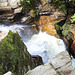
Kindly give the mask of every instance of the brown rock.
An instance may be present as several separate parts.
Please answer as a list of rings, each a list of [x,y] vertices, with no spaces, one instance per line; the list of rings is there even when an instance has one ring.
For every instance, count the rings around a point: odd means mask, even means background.
[[[69,28],[73,35],[72,39],[73,41],[72,45],[71,46],[71,51],[74,57],[75,57],[75,24],[71,24]]]
[[[75,40],[74,40],[71,46],[71,51],[74,57],[75,57]]]

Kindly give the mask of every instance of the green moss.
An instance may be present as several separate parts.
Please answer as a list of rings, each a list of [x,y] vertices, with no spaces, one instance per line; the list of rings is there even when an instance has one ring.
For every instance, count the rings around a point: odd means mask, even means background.
[[[66,3],[67,2],[63,0],[59,1],[61,0],[55,0],[54,2],[53,0],[53,5],[56,6],[54,7],[59,9],[57,10],[61,10],[66,14],[67,14]]]
[[[8,36],[5,37],[0,43],[0,64],[1,66],[0,67],[3,68],[4,71],[1,71],[0,73],[6,73],[7,71],[11,71],[16,75],[23,75],[25,74],[23,73],[28,71],[28,65],[30,65],[30,69],[34,68],[32,59],[30,55],[27,51],[27,49],[23,42],[22,41],[22,40],[19,35],[18,33],[13,33],[10,31],[9,30]]]
[[[62,27],[63,31],[62,29],[62,35],[65,36],[66,36],[67,40],[70,40],[73,36],[71,35],[73,35],[71,31],[69,30],[70,24],[66,24],[66,22]]]

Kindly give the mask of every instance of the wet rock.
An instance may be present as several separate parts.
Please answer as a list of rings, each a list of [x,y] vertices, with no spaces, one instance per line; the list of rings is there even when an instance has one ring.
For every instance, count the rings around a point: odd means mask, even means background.
[[[68,52],[69,48],[69,42],[66,37],[62,37],[64,38],[61,38],[64,42],[66,46],[66,49]]]
[[[58,35],[54,26],[54,21],[56,18],[55,17],[53,18],[50,16],[40,16],[39,20],[35,21],[34,23],[38,25],[39,31],[41,28],[42,31],[46,31],[48,34],[59,37],[59,35]]]
[[[71,46],[71,52],[74,58],[75,58],[75,40],[73,40],[73,42]]]
[[[41,57],[37,55],[33,55],[32,58],[34,62],[36,65],[37,66],[44,64],[43,63],[43,61]]]

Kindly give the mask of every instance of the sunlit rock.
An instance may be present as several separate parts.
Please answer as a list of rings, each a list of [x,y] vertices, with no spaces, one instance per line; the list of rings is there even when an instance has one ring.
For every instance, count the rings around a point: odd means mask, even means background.
[[[5,38],[8,34],[9,30],[5,30],[7,31],[0,31],[0,41]]]
[[[49,64],[42,65],[37,67],[32,70],[28,71],[25,75],[58,75],[58,74],[52,66],[48,63]]]
[[[20,13],[22,9],[22,7],[16,9],[15,8],[14,13]]]
[[[60,75],[64,75],[65,73],[65,71],[72,70],[74,69],[72,65],[72,63],[69,53],[66,51],[64,51],[60,53],[54,57],[49,60],[48,62],[52,64],[56,71],[60,73]]]
[[[58,35],[54,26],[54,24],[53,26],[50,22],[48,25],[47,23],[44,27],[43,25],[42,31],[45,31],[51,35],[56,36],[54,35]]]
[[[19,5],[20,1],[21,0],[8,0],[8,4],[11,8],[15,8]]]
[[[2,75],[13,75],[11,71],[8,72]]]
[[[75,72],[73,67],[72,66],[71,58],[70,57],[67,51],[64,51],[60,53],[53,57],[54,58],[49,59],[49,60],[46,64],[42,65],[41,65],[37,67],[32,70],[28,71],[25,75],[34,75],[32,74],[39,75],[68,75],[66,74],[72,75],[73,74],[74,75]]]

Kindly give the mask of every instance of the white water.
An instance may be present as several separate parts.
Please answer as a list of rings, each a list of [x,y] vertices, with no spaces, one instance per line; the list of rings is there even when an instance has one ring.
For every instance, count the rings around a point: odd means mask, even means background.
[[[45,32],[41,32],[40,30],[39,34],[35,34],[34,31],[30,30],[26,30],[27,28],[26,27],[28,26],[22,25],[11,25],[13,26],[0,25],[0,31],[4,31],[11,30],[15,32],[18,31],[23,40],[23,41],[26,45],[28,50],[31,55],[38,55],[42,57],[44,63],[46,63],[48,60],[50,58],[61,52],[66,50],[65,44],[64,43],[61,39],[57,39],[56,37],[49,35]],[[75,60],[73,57],[72,59],[72,64],[75,69]],[[23,32],[19,32],[22,30],[24,29],[24,31]]]
[[[10,26],[7,26],[3,24],[4,25],[0,25],[0,31],[10,30],[14,32],[18,31],[16,32],[18,32],[22,30],[24,30],[25,27],[30,27],[27,25],[21,25],[17,24],[19,25],[15,24]]]
[[[46,63],[48,60],[50,58],[61,52],[66,50],[65,44],[64,43],[61,39],[57,39],[56,37],[50,35],[45,32],[41,32],[40,30],[39,34],[37,34],[33,35],[31,39],[28,41],[23,43],[27,44],[26,45],[28,50],[31,55],[38,55],[42,57],[44,63]]]

